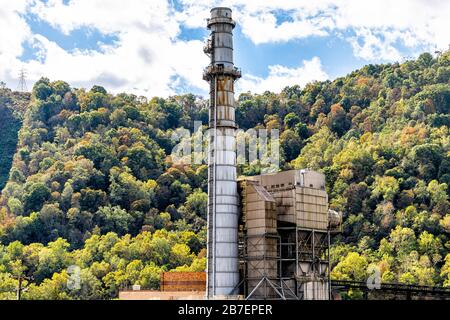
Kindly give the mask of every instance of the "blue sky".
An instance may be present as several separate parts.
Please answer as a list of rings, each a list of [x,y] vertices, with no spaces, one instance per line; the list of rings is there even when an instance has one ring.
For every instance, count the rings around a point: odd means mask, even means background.
[[[46,21],[39,19],[39,17],[31,13],[23,16],[32,32],[36,34],[39,34],[56,43],[63,49],[68,51],[79,50],[100,50],[100,44],[111,45],[119,39],[113,34],[104,34],[93,28],[89,28],[85,27],[73,30],[69,34],[65,34],[58,29],[52,26]],[[20,59],[23,61],[28,61],[36,58],[37,49],[33,48],[29,43],[24,43],[24,51]]]
[[[98,83],[111,92],[129,92],[150,97],[191,92],[206,96],[208,86],[201,80],[201,70],[208,62],[202,51],[202,45],[208,34],[204,24],[211,7],[217,5],[231,6],[238,25],[235,31],[235,62],[245,75],[237,87],[239,91],[261,92],[268,90],[279,92],[284,86],[297,84],[304,85],[309,81],[331,79],[344,75],[369,63],[384,63],[404,60],[426,51],[445,50],[450,42],[448,17],[450,13],[448,1],[435,0],[431,5],[422,0],[396,1],[323,0],[314,2],[298,0],[223,1],[185,0],[135,0],[125,5],[119,0],[21,0],[13,1],[1,0],[0,15],[0,79],[13,89],[17,86],[17,73],[23,66],[29,73],[29,86],[41,76],[64,80],[76,87],[89,87]]]
[[[334,36],[322,37],[313,37],[300,40],[295,40],[282,43],[255,44],[247,37],[243,33],[239,24],[234,31],[235,60],[235,64],[245,71],[260,77],[267,77],[269,71],[267,67],[269,65],[280,64],[290,68],[296,67],[301,60],[309,60],[318,55],[322,60],[325,71],[333,78],[338,77],[367,64],[367,60],[356,58],[352,53],[351,45],[347,42]],[[180,39],[189,40],[202,39],[208,35],[208,31],[204,28],[181,28]],[[382,62],[374,60],[375,63]]]

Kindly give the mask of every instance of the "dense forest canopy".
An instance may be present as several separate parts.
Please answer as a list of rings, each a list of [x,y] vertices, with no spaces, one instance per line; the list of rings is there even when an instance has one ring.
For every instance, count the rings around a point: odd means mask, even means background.
[[[2,190],[8,179],[13,157],[15,152],[18,138],[18,132],[20,128],[26,108],[28,105],[30,97],[29,93],[14,92],[6,88],[4,83],[0,81],[0,130],[1,134],[0,153],[0,190]]]
[[[193,129],[193,121],[199,120],[206,124],[208,115],[207,101],[192,95],[148,99],[128,94],[112,95],[98,85],[89,90],[71,88],[67,83],[43,78],[35,84],[24,115],[21,129],[11,169],[7,159],[0,159],[10,173],[0,199],[0,298],[12,298],[19,278],[26,278],[24,298],[78,299],[115,298],[120,289],[138,283],[144,288],[157,288],[161,270],[203,270],[205,266],[205,227],[207,196],[206,191],[207,167],[203,165],[180,165],[173,163],[170,154],[176,143],[170,138],[178,128]],[[335,81],[313,82],[302,88],[295,86],[285,88],[281,93],[243,94],[238,97],[236,118],[240,129],[275,128],[280,129],[281,169],[310,168],[325,172],[331,208],[344,213],[344,232],[334,239],[332,251],[332,276],[337,279],[365,280],[374,266],[378,268],[382,281],[429,285],[450,286],[450,134],[450,51],[435,57],[425,52],[418,59],[399,64],[369,65]],[[0,93],[0,112],[20,104],[18,97],[4,88]],[[240,174],[259,174],[262,166],[257,162],[239,166]],[[70,289],[66,286],[75,265],[82,279],[79,287]],[[4,136],[14,136],[11,132],[1,132],[3,157],[12,156],[10,144],[16,144],[12,137],[7,148]]]

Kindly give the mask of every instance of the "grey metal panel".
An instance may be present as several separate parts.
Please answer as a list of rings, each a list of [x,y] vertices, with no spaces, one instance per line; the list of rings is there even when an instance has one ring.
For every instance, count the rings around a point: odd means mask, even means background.
[[[235,121],[235,112],[234,108],[227,106],[218,106],[217,110],[218,114],[218,119],[227,119],[231,121]]]
[[[221,262],[225,263],[226,259],[225,257],[228,257],[232,259],[236,258],[238,254],[238,250],[236,246],[231,245],[228,243],[217,242],[216,250],[216,254],[217,254],[222,257],[224,257],[220,259]],[[220,270],[220,266],[217,266],[219,270]],[[228,271],[231,269],[229,268],[226,270]],[[224,271],[224,269],[221,270]]]
[[[238,212],[238,210],[237,203],[235,204],[217,204],[216,207],[216,211],[219,212],[224,212],[237,214]],[[222,214],[220,218],[221,218],[225,215]],[[219,221],[218,219],[217,221]]]
[[[235,133],[235,129],[224,128],[222,127],[218,127],[217,130],[217,137],[214,136],[214,132],[215,130],[212,128],[208,130],[207,135],[209,136],[208,140],[210,144],[210,145],[207,146],[211,149],[214,149],[215,145],[214,144],[214,139],[216,139],[218,143],[224,139],[230,140],[228,139],[236,139]],[[217,119],[218,121],[224,119]]]
[[[220,233],[216,233],[216,241],[219,242],[229,243],[232,242],[237,242],[238,240],[237,234],[234,232],[218,232]]]
[[[235,127],[236,125],[234,120],[218,120],[218,125],[231,127]]]
[[[239,274],[237,274],[227,271],[221,271],[223,272],[219,272],[219,274],[225,277],[225,276],[230,277],[234,279],[239,279]],[[222,284],[222,286],[229,288],[233,288],[229,286],[229,283],[224,283],[219,280],[218,282],[217,280],[217,284]],[[236,260],[237,262],[237,259]]]
[[[233,195],[231,196],[237,195],[237,183],[232,181],[223,181],[217,184],[217,194],[226,195]]]
[[[219,170],[217,171],[216,180],[217,180],[236,181],[237,173],[236,175],[236,170]]]
[[[234,203],[238,203],[238,199],[233,196],[227,196],[221,195],[223,196],[217,197],[217,203],[218,205],[223,203],[225,204]]]
[[[232,65],[233,65],[233,61],[232,63],[233,57],[233,51],[231,48],[227,48],[223,47],[221,48],[216,48],[214,53],[215,57],[215,62],[219,64],[222,63],[225,65],[227,64]]]
[[[218,145],[217,149],[222,150],[230,150],[235,151],[236,145],[236,138],[233,136],[218,136],[217,139],[217,145]]]
[[[296,170],[295,174],[296,178],[296,184],[297,184],[301,185],[299,186],[308,187],[325,190],[325,175],[322,173],[306,169],[301,169],[303,170]]]
[[[235,228],[237,231],[237,225],[238,217],[236,213],[221,213],[221,214],[217,216],[217,218],[216,223],[221,226],[224,227]],[[226,231],[230,231],[232,230],[228,230]]]
[[[223,272],[223,274],[229,273],[229,272],[234,270],[235,266],[233,265],[238,262],[233,256],[237,253],[235,252],[230,253],[230,257],[228,258],[217,258],[220,260],[220,264],[217,264],[217,266],[216,271],[219,273]]]
[[[216,7],[212,9],[211,10],[211,18],[231,17],[232,11],[230,8],[224,7]]]
[[[236,163],[236,153],[235,151],[221,150],[217,150],[216,154],[216,158],[217,164],[224,164],[235,165]]]
[[[326,282],[316,281],[312,281],[310,282],[304,283],[303,286],[304,300],[329,300],[329,296],[328,283]]]
[[[213,296],[218,297],[219,301],[220,300],[223,298],[228,297],[237,296],[231,292],[233,291],[232,290],[236,288],[232,287],[218,286],[216,290],[216,294]],[[214,297],[210,297],[213,299],[214,299]]]
[[[235,130],[234,128],[230,128],[226,127],[225,128],[221,127],[218,127],[217,129],[218,133],[219,131],[218,136],[222,135],[223,136],[235,136]]]
[[[216,35],[214,45],[216,48],[221,47],[233,48],[233,41],[232,34],[228,33],[223,33],[225,34],[220,34],[220,37],[217,37]]]

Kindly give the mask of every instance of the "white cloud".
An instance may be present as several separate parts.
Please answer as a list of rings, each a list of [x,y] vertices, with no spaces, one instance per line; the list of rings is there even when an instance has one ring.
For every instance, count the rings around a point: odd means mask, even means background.
[[[328,31],[323,26],[322,21],[297,20],[292,22],[282,22],[281,24],[277,24],[277,20],[274,14],[270,13],[262,13],[257,15],[250,15],[246,17],[242,17],[242,27],[243,33],[247,35],[256,44],[286,41],[296,38],[305,38],[311,36],[324,36],[328,34]]]
[[[204,27],[211,7],[224,4],[233,8],[235,17],[242,29],[243,34],[257,44],[283,42],[314,36],[341,36],[351,44],[355,56],[367,60],[400,60],[403,53],[399,49],[399,44],[408,47],[413,54],[425,50],[446,49],[450,41],[450,0],[384,0],[372,1],[350,0],[180,0],[182,11],[171,6],[174,0],[133,0],[125,3],[121,0],[14,0],[0,0],[0,79],[11,82],[23,64],[20,60],[25,42],[37,48],[39,57],[24,64],[28,71],[31,82],[44,75],[52,79],[63,79],[75,86],[88,87],[95,83],[103,85],[113,92],[126,91],[149,96],[174,94],[179,83],[185,83],[188,88],[207,93],[207,85],[201,78],[202,69],[209,63],[202,51],[202,40],[185,41],[178,38],[181,26],[189,28]],[[24,17],[29,11],[41,19],[67,35],[78,29],[97,30],[103,34],[113,35],[118,39],[114,44],[102,45],[101,50],[78,50],[68,51],[41,35],[32,33]],[[279,91],[284,86],[327,77],[321,66],[319,58],[304,62],[299,68],[290,69],[279,65],[270,66],[267,78],[248,75],[241,80],[240,89],[260,92],[266,90]]]
[[[380,57],[387,60],[393,61],[397,61],[402,59],[402,55],[400,53],[391,43],[395,42],[396,37],[395,33],[384,32],[380,35],[368,29],[363,28],[356,31],[356,37],[349,37],[348,39],[352,47],[355,56],[361,58],[368,60],[374,60]]]
[[[448,17],[450,13],[450,2],[443,0],[401,0],[391,1],[387,0],[371,1],[364,1],[350,0],[341,2],[337,8],[335,16],[336,28],[343,30],[350,29],[355,31],[356,37],[349,37],[348,40],[352,45],[355,55],[368,60],[382,59],[387,60],[401,60],[401,55],[396,47],[401,44],[417,52],[426,50],[430,51],[447,49],[450,42],[450,35],[448,31],[450,27],[450,21]],[[356,40],[363,44],[357,46]]]
[[[168,2],[164,0],[133,0],[125,3],[122,1],[100,0],[71,0],[67,6],[62,0],[50,0],[46,2],[38,1],[31,11],[41,18],[62,31],[67,34],[76,29],[82,27],[90,27],[95,28],[104,33],[113,33],[130,30],[143,31],[153,33],[157,33],[163,36],[175,37],[179,29],[178,23],[171,16],[171,9]]]
[[[30,75],[36,78],[44,75],[52,79],[65,79],[75,86],[89,87],[93,84],[103,85],[109,90],[116,92],[125,91],[147,96],[159,95],[164,96],[175,94],[175,89],[172,85],[172,78],[178,75],[197,88],[207,89],[207,84],[202,81],[202,69],[207,63],[202,56],[198,57],[195,53],[202,52],[203,43],[199,41],[178,41],[174,42],[167,38],[161,37],[156,34],[132,32],[127,32],[120,35],[118,44],[114,46],[105,46],[102,51],[81,51],[69,52],[63,49],[53,42],[40,35],[34,37],[44,54],[45,59],[41,62],[37,60],[30,61],[26,66]]]
[[[305,38],[311,36],[335,35],[347,32],[355,33],[345,37],[352,46],[356,56],[369,60],[376,59],[392,60],[398,58],[400,54],[396,48],[399,43],[414,50],[420,47],[417,51],[441,49],[447,49],[450,42],[450,1],[444,0],[382,0],[372,1],[350,0],[238,0],[218,1],[199,0],[181,0],[188,12],[203,12],[208,6],[219,5],[231,6],[234,10],[234,15],[242,27],[243,33],[256,44],[279,42]],[[179,18],[190,25],[199,26],[203,23],[196,14],[180,16]],[[277,17],[281,13],[290,19],[278,22]]]
[[[27,7],[31,1],[23,0],[12,1],[0,0],[0,76],[7,81],[17,76],[18,71],[20,68],[20,64],[15,57],[21,56],[23,52],[23,43],[31,38],[32,34],[30,29],[25,20],[20,15],[26,11]]]
[[[256,93],[261,93],[266,91],[279,92],[284,88],[296,84],[303,86],[312,81],[316,80],[321,81],[326,80],[329,78],[325,71],[322,69],[321,60],[317,57],[315,57],[310,60],[304,60],[301,66],[294,68],[289,68],[279,65],[269,66],[269,74],[267,78],[263,78],[251,75],[244,75],[244,77],[238,81],[237,86],[238,92],[244,92],[248,91]]]
[[[15,44],[16,50],[8,49],[8,55],[0,55],[2,61],[8,58],[15,63],[0,65],[0,78],[8,78],[4,75],[19,70],[23,41],[27,40],[37,49],[40,57],[23,64],[28,71],[30,82],[44,76],[54,79],[62,79],[70,82],[73,86],[88,87],[94,84],[103,85],[113,92],[130,92],[151,97],[155,95],[166,96],[176,93],[176,78],[186,82],[192,87],[207,92],[207,83],[202,80],[202,70],[208,63],[208,59],[203,53],[203,42],[198,40],[183,41],[176,38],[180,30],[179,24],[173,17],[173,10],[165,0],[133,0],[124,5],[122,1],[98,0],[73,0],[66,4],[59,0],[50,0],[46,2],[36,1],[23,2],[21,7],[0,8],[0,16],[6,15],[13,20],[17,20],[18,29],[23,31],[24,36],[18,39],[9,27],[2,28]],[[101,50],[65,50],[56,43],[39,34],[32,34],[28,26],[19,14],[25,12],[28,6],[29,11],[59,30],[68,35],[75,30],[83,28],[99,30],[102,34],[114,34],[118,40],[108,45],[102,45]]]

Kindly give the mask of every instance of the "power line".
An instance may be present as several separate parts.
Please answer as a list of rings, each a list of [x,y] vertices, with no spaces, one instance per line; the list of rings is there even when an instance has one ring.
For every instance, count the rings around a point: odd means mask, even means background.
[[[26,92],[28,91],[26,81],[27,72],[26,71],[23,67],[20,71],[19,76],[19,81],[17,90],[22,92]]]

